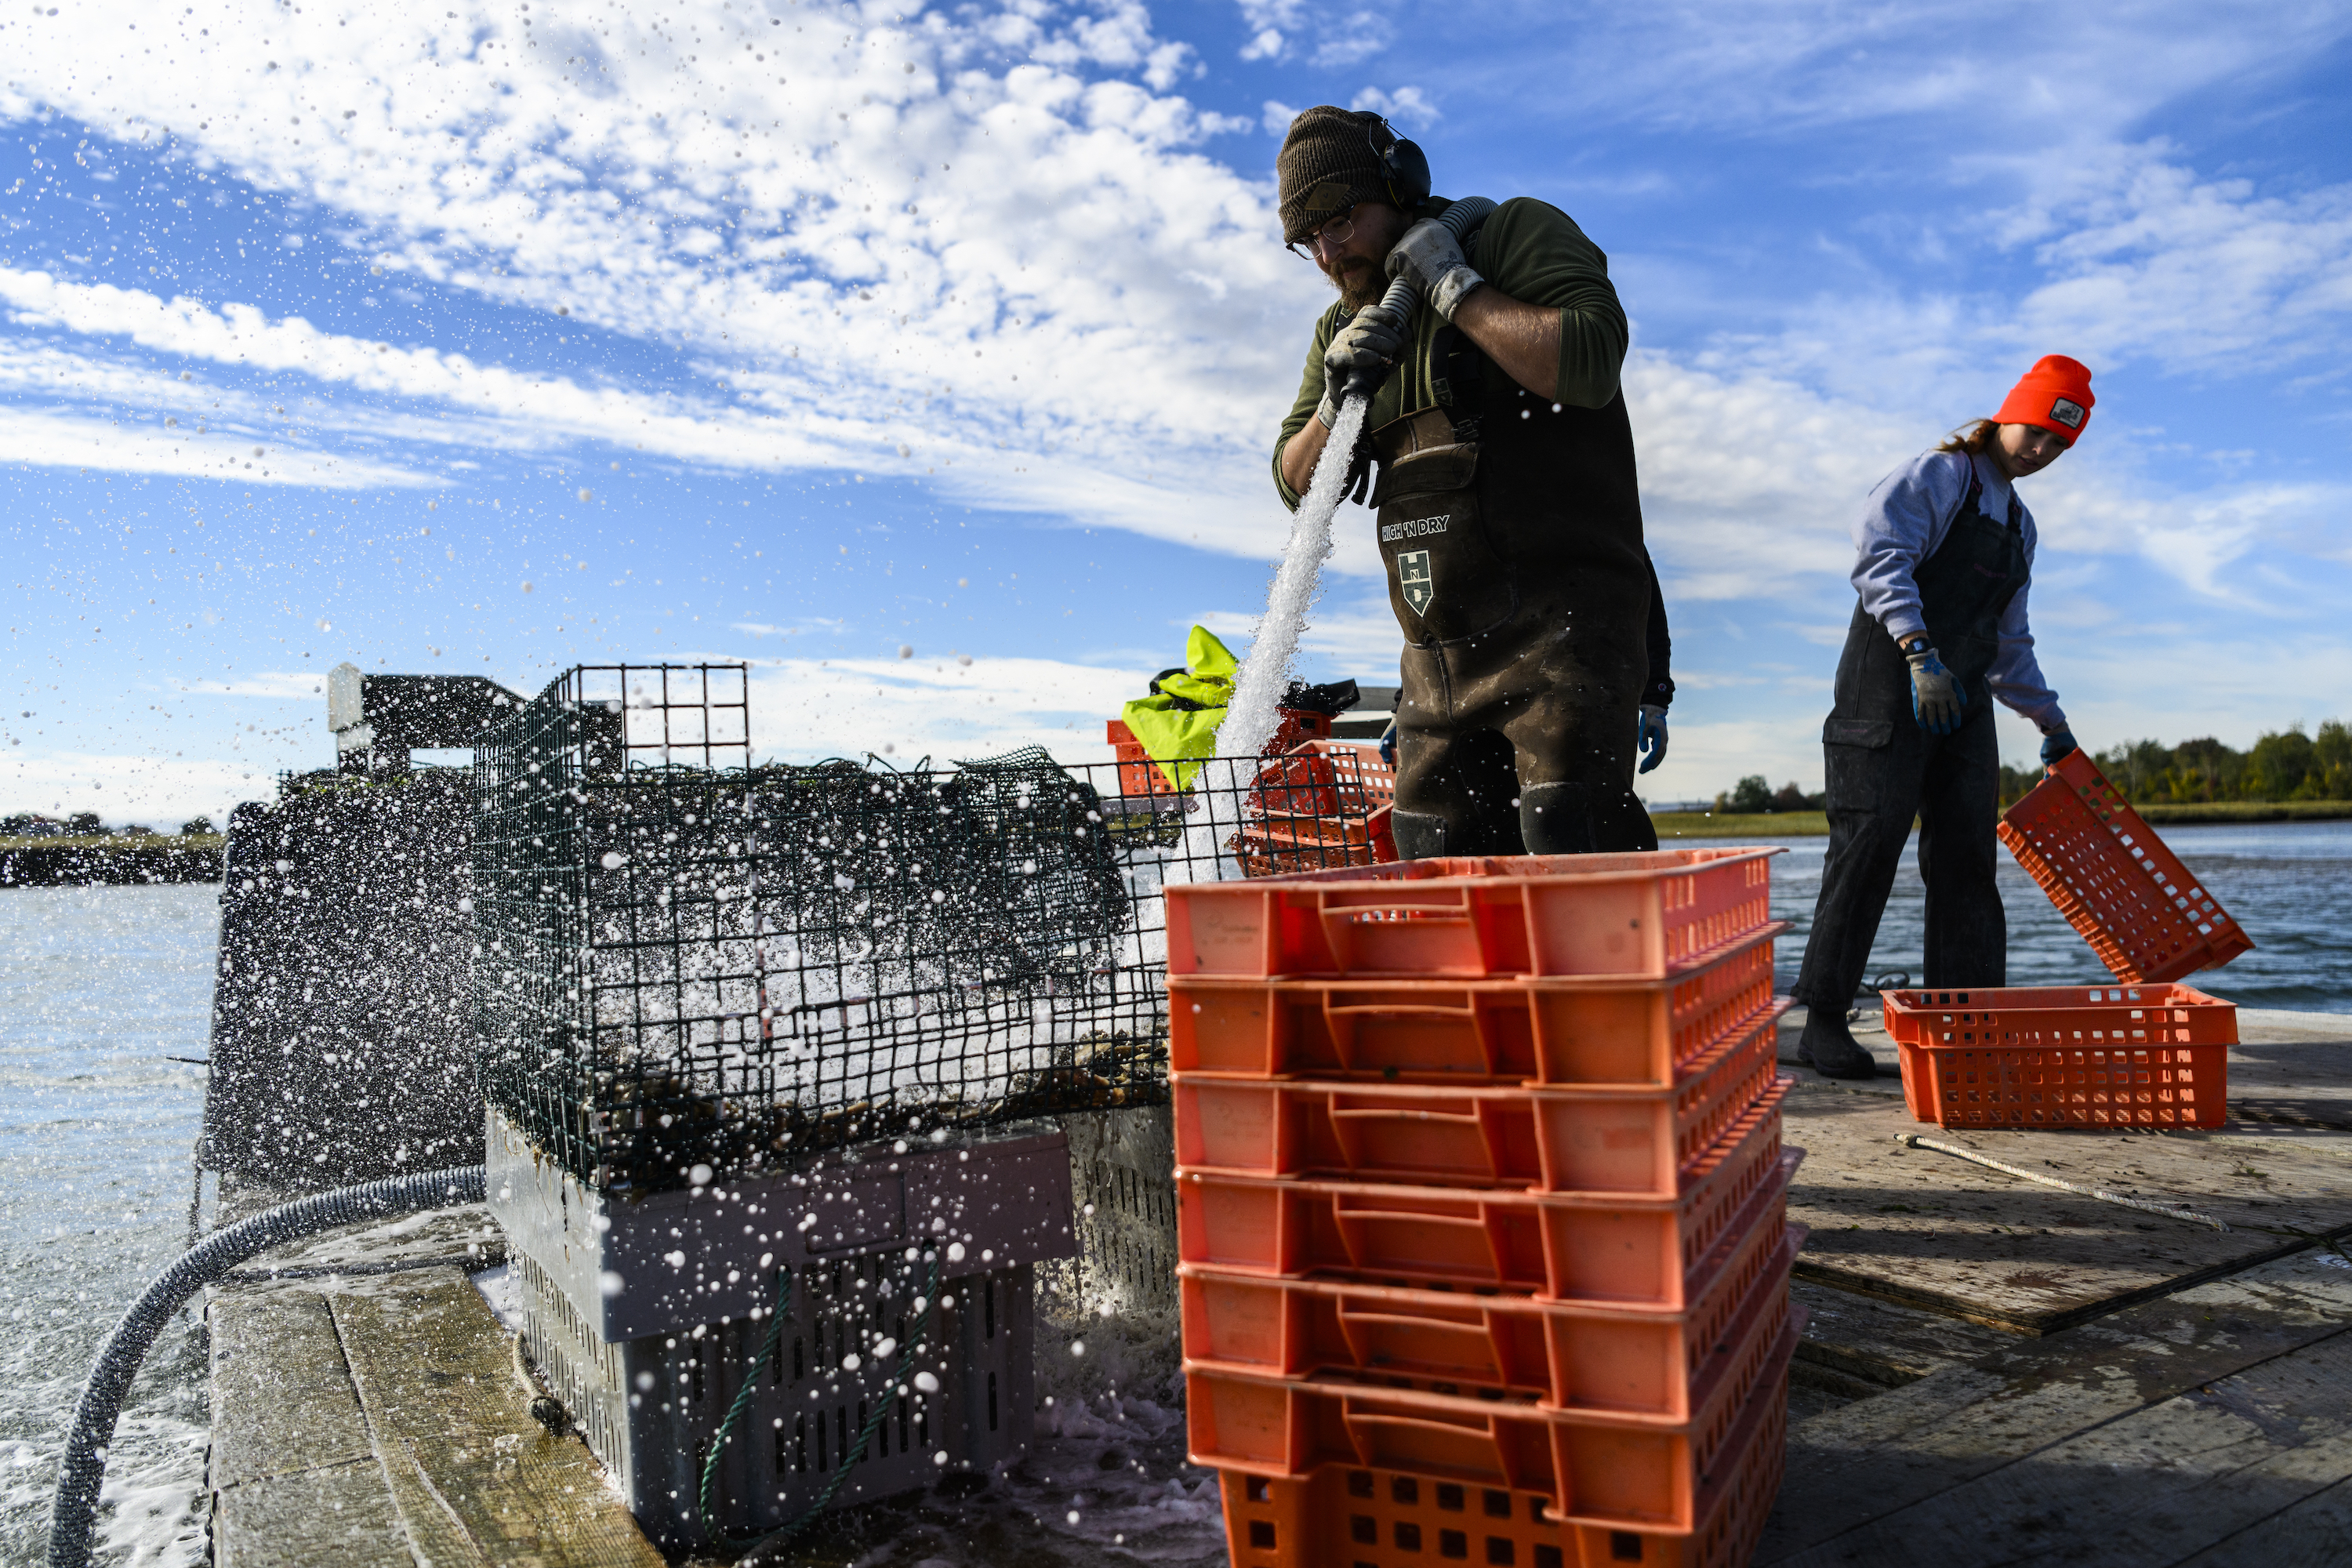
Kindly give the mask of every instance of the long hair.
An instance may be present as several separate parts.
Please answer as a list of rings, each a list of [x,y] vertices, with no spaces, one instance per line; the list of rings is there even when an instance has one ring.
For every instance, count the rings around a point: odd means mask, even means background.
[[[1946,437],[1935,450],[1941,452],[1957,452],[1975,455],[1982,453],[1992,441],[2000,426],[1998,420],[1991,418],[1979,418],[1963,426]]]

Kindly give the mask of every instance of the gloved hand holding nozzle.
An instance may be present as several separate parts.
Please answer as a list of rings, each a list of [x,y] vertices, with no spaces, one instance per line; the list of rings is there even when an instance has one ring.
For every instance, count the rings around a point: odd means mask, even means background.
[[[1948,734],[1956,731],[1962,720],[1967,693],[1943,663],[1937,652],[1923,637],[1906,646],[1906,657],[1910,668],[1913,710],[1919,724],[1932,733]]]
[[[1404,326],[1379,304],[1359,309],[1349,321],[1337,331],[1324,354],[1325,389],[1316,416],[1327,428],[1336,428],[1342,401],[1352,392],[1370,393],[1385,376],[1404,348]]]

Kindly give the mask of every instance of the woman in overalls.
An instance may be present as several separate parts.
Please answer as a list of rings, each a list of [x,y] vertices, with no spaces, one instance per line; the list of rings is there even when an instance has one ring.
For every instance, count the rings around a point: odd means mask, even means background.
[[[1915,815],[1919,822],[1918,869],[1926,887],[1924,984],[1933,988],[2000,986],[2006,979],[2006,924],[1995,880],[2000,763],[1991,699],[2032,720],[2042,732],[2045,766],[2076,748],[2036,659],[2027,616],[2027,588],[2036,547],[2035,523],[2011,487],[2058,459],[2081,436],[2094,403],[2087,367],[2055,354],[2038,361],[1990,419],[1980,419],[1879,483],[1855,526],[1857,604],[1836,675],[1833,710],[1823,729],[1830,845],[1811,931],[1793,995],[1809,1008],[1797,1059],[1832,1078],[1868,1078],[1877,1070],[1874,1057],[1854,1041],[1847,1022]]]

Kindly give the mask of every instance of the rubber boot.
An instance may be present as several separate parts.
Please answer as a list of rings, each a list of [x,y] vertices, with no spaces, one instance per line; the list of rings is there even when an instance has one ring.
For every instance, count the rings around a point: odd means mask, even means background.
[[[1876,1077],[1879,1068],[1874,1057],[1854,1040],[1843,1012],[1811,1005],[1797,1053],[1797,1061],[1828,1078],[1856,1079]]]
[[[1409,860],[1443,858],[1446,853],[1446,823],[1444,817],[1433,813],[1418,813],[1392,809],[1391,820],[1391,835],[1400,860]]]

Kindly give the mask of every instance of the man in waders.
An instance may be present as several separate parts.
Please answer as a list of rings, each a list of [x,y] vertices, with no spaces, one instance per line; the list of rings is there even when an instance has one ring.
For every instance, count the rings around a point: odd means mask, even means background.
[[[1282,426],[1273,462],[1281,499],[1295,510],[1339,416],[1341,386],[1353,373],[1377,377],[1365,429],[1381,474],[1371,499],[1393,611],[1402,630],[1393,834],[1402,858],[1655,848],[1647,812],[1631,791],[1637,749],[1662,760],[1671,691],[1664,616],[1643,536],[1633,447],[1619,377],[1629,331],[1602,254],[1563,212],[1531,198],[1505,201],[1459,240],[1434,220],[1451,204],[1430,195],[1426,159],[1376,115],[1323,106],[1296,118],[1276,162],[1284,240],[1322,268],[1342,296],[1318,321],[1297,402]],[[1403,331],[1376,306],[1391,278],[1414,283],[1423,302]]]
[[[1830,843],[1813,923],[1793,995],[1809,1008],[1797,1059],[1832,1078],[1870,1078],[1875,1059],[1853,1040],[1847,1020],[1915,816],[1919,823],[1918,868],[1926,888],[1924,983],[1928,988],[2002,986],[2006,977],[2006,920],[1996,884],[1999,760],[1991,698],[2032,721],[2042,732],[2045,766],[2076,749],[2065,719],[2038,665],[2027,616],[2027,588],[2037,543],[2036,523],[2011,487],[2068,451],[2088,423],[2091,372],[2074,359],[2047,355],[2015,385],[1995,417],[1979,420],[1879,483],[1855,525],[1857,604],[1835,678],[1833,710],[1823,729]]]

